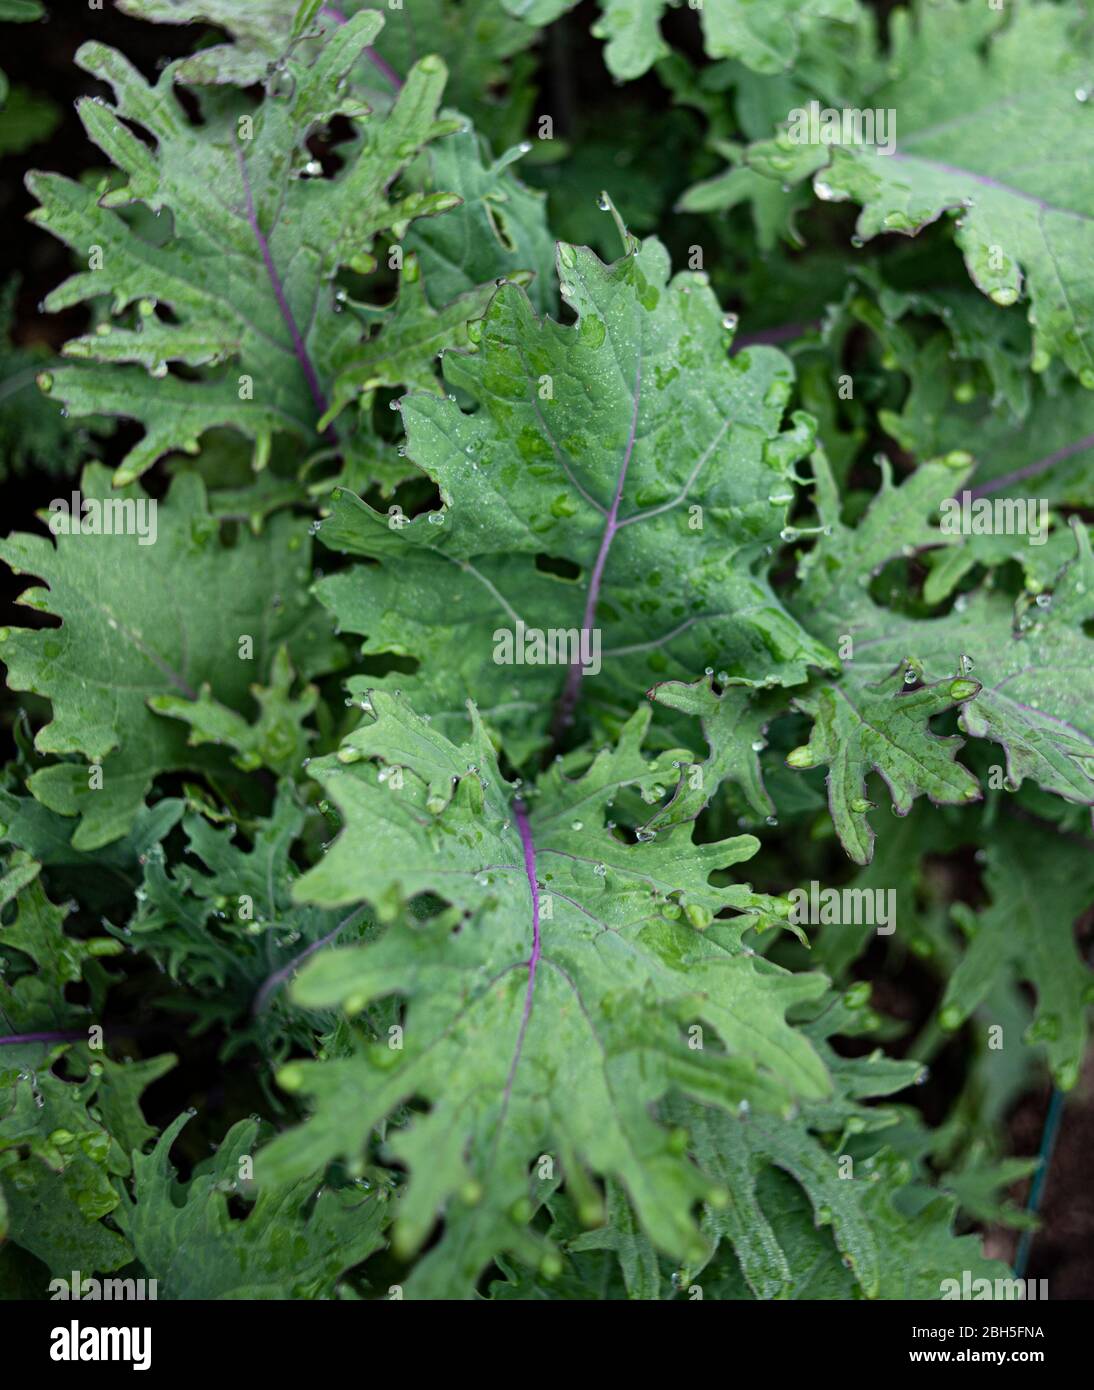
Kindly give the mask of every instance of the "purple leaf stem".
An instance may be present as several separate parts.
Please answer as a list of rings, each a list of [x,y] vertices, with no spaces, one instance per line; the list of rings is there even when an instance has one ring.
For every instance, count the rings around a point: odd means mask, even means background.
[[[1094,435],[1089,435],[1083,438],[1066,445],[1047,456],[972,489],[971,496],[973,500],[992,494],[1014,484],[1039,475],[1057,463],[1084,449],[1094,447]]]
[[[641,391],[642,374],[641,355],[636,370],[632,416],[629,433],[612,503],[607,518],[589,584],[583,620],[583,630],[591,630],[595,621],[599,592],[610,547],[620,526],[618,515],[636,439]],[[578,659],[569,668],[552,729],[553,741],[556,745],[572,721],[580,690],[583,668]]]
[[[0,1036],[0,1045],[12,1045],[39,1042],[72,1041],[87,1039],[87,1031],[69,1030],[57,1030]]]
[[[319,414],[323,415],[327,409],[327,403],[315,370],[289,304],[266,237],[260,226],[256,212],[248,170],[241,150],[237,147],[236,151],[246,202],[246,218],[258,245],[271,287],[283,319],[289,329],[294,351]]]
[[[513,813],[522,845],[525,869],[531,894],[533,939],[531,953],[527,964],[529,975],[521,1022],[517,1042],[505,1085],[502,1108],[503,1117],[507,1109],[532,1010],[536,975],[541,953],[539,888],[536,877],[536,853],[525,803],[519,799],[513,803]]]
[[[389,83],[395,91],[399,91],[403,84],[397,73],[383,57],[373,47],[366,47],[364,51],[368,58]],[[329,6],[325,6],[320,10],[320,15],[325,16],[338,25],[344,25],[347,21],[345,16],[338,10]]]
[[[305,960],[331,942],[345,929],[354,924],[355,919],[359,921],[364,914],[365,909],[359,907],[343,919],[329,932],[309,945],[286,964],[269,976],[255,994],[251,1010],[253,1017],[261,1012],[274,992],[296,971]]]

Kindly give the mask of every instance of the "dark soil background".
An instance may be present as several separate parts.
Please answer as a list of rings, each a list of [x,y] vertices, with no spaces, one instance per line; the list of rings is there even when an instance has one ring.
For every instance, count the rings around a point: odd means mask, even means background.
[[[49,0],[49,21],[4,27],[4,69],[12,80],[55,102],[60,117],[54,134],[20,154],[0,159],[0,213],[7,263],[4,277],[20,277],[12,335],[16,346],[40,344],[54,351],[86,327],[87,315],[81,308],[57,315],[41,315],[37,305],[72,269],[67,248],[25,220],[34,203],[23,183],[27,169],[56,170],[73,178],[102,165],[102,156],[88,140],[73,106],[77,98],[101,89],[73,61],[78,46],[92,37],[120,49],[149,77],[168,60],[191,52],[200,31],[196,26],[153,25],[126,18],[109,1],[103,11],[89,10],[83,0]],[[1086,1166],[1094,1152],[1094,1058],[1090,1058],[1077,1089],[1069,1096],[1041,1204],[1043,1227],[1034,1239],[1026,1277],[1046,1280],[1053,1299],[1094,1299],[1094,1183]],[[179,1051],[182,1064],[149,1091],[149,1120],[165,1124],[201,1090],[203,1108],[215,1116],[230,1089],[233,1109],[248,1086],[245,1067],[233,1082],[217,1058],[222,1039],[215,1031],[193,1038],[167,1029],[162,1016],[141,1010],[148,1021],[150,1037],[141,1029],[142,1051]],[[619,119],[620,96],[603,69],[600,43],[588,34],[598,10],[586,0],[564,26],[564,40],[541,46],[539,82],[547,103],[563,117],[574,92],[579,92],[585,126],[601,112],[606,131]],[[910,968],[895,980],[866,960],[859,972],[875,984],[875,1002],[890,1014],[912,1021],[925,1019],[934,1003],[939,984],[928,971]],[[62,479],[33,473],[0,481],[0,514],[5,532],[28,526],[34,512],[67,487]],[[900,1100],[918,1104],[933,1124],[942,1120],[961,1086],[965,1051],[958,1036],[934,1061],[931,1083]],[[1007,1152],[1025,1156],[1038,1153],[1051,1094],[1049,1082],[1020,1100],[1008,1118]],[[695,15],[685,9],[667,13],[666,28],[675,46],[699,56]],[[0,622],[27,623],[27,612],[9,607],[26,582],[5,572],[0,579]],[[1002,1228],[987,1232],[987,1253],[1011,1262],[1018,1236]],[[669,95],[651,74],[637,86],[642,101],[669,106]],[[125,451],[125,425],[101,449],[107,464],[115,464]],[[0,729],[0,751],[6,760],[13,752],[9,715]],[[1024,1183],[1012,1196],[1023,1205],[1027,1196]]]

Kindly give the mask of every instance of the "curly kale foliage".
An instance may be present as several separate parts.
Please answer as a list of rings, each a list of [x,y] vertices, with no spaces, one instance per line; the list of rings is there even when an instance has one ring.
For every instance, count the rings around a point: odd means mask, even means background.
[[[1036,1228],[1020,1188],[1037,1166],[1006,1131],[1022,1096],[1076,1090],[1089,1044],[1094,709],[1089,222],[1090,94],[1077,7],[1034,0],[1000,10],[961,0],[884,8],[852,0],[603,1],[590,15],[564,0],[415,0],[383,13],[359,1],[119,0],[163,63],[121,53],[105,20],[71,60],[89,150],[79,171],[30,173],[32,278],[54,266],[31,325],[6,290],[1,481],[29,486],[0,549],[19,606],[0,630],[6,763],[0,769],[0,1293],[44,1298],[52,1277],[144,1276],[170,1299],[937,1299],[954,1280],[1004,1278],[1007,1227]],[[818,111],[890,113],[893,141],[824,137],[801,116]],[[10,0],[3,17],[33,20],[40,7]]]

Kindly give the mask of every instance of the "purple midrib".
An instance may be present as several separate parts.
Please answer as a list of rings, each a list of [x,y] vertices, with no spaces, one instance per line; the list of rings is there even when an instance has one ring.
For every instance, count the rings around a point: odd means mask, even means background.
[[[502,1110],[503,1116],[508,1106],[532,1011],[537,971],[541,956],[540,907],[539,891],[536,876],[536,852],[526,807],[523,801],[518,800],[513,803],[514,818],[522,844],[524,864],[530,890],[532,906],[532,948],[528,963],[528,979],[520,1027],[504,1090]]]
[[[636,366],[632,414],[629,432],[613,498],[590,579],[583,619],[583,629],[589,631],[594,625],[603,576],[610,548],[620,527],[618,515],[624,492],[627,475],[636,440],[642,381],[642,362],[640,354]],[[555,722],[554,733],[556,743],[572,720],[580,689],[583,667],[578,659],[569,667]]]
[[[1094,447],[1094,435],[1089,435],[1064,446],[1047,456],[972,489],[971,496],[974,500],[990,495],[1014,484],[1039,475],[1055,464],[1064,460],[1074,454],[1088,448]]]
[[[6,1035],[0,1038],[0,1045],[10,1045],[37,1042],[70,1041],[86,1039],[87,1031],[65,1030]]]
[[[538,965],[541,957],[540,902],[536,871],[536,850],[525,803],[519,799],[513,803],[513,814],[522,846],[524,865],[530,891],[532,907],[532,948],[528,963],[528,980],[518,1037],[504,1090],[502,1114],[507,1110],[532,1011]],[[632,415],[625,451],[588,588],[583,622],[586,629],[591,628],[595,619],[600,589],[611,544],[619,528],[618,514],[624,493],[627,475],[636,440],[642,375],[640,355],[636,367]],[[560,733],[570,721],[580,686],[582,666],[577,662],[571,665],[560,704],[558,720]]]
[[[397,73],[383,57],[372,47],[366,47],[365,52],[367,57],[393,87],[396,91],[400,90],[403,84]],[[337,24],[344,25],[347,21],[345,16],[338,10],[329,6],[325,6],[319,12]]]
[[[245,197],[247,221],[256,240],[281,315],[289,330],[294,352],[306,381],[316,407],[321,416],[327,411],[327,402],[303,338],[289,304],[267,239],[259,224],[248,170],[241,150],[237,147],[236,153]]]

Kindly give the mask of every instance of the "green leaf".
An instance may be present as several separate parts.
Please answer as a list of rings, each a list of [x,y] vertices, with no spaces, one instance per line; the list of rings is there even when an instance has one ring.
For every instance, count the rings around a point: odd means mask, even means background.
[[[376,93],[392,89],[392,74],[396,79],[408,72],[424,48],[441,56],[452,75],[446,93],[449,104],[472,117],[476,129],[501,148],[521,139],[533,112],[536,89],[531,77],[537,66],[534,56],[525,52],[540,40],[534,26],[511,17],[500,0],[416,0],[412,6],[385,10],[385,26],[375,45],[382,62],[367,74]],[[373,0],[352,0],[350,9],[357,5],[369,6]]]
[[[286,645],[295,667],[305,678],[339,664],[339,645],[318,621],[303,587],[309,575],[309,544],[289,515],[274,516],[261,540],[242,530],[231,546],[209,513],[204,487],[193,474],[179,477],[155,513],[146,510],[142,536],[134,531],[144,493],[136,485],[112,494],[107,470],[94,466],[85,472],[81,497],[98,505],[100,520],[130,528],[118,534],[58,533],[55,544],[40,536],[17,534],[0,544],[0,555],[16,572],[40,575],[50,587],[25,590],[20,602],[63,619],[60,628],[5,629],[1,649],[11,688],[36,692],[52,700],[53,718],[35,736],[38,750],[68,758],[75,753],[102,767],[100,789],[83,761],[62,761],[32,774],[29,788],[51,809],[83,819],[71,842],[76,850],[96,849],[127,833],[154,778],[164,771],[218,766],[218,754],[189,749],[180,725],[153,713],[148,701],[169,694],[196,703],[206,682],[219,703],[237,711],[247,708],[249,682],[265,677],[279,648]]]
[[[433,143],[427,152],[433,188],[451,190],[461,198],[461,205],[441,218],[419,220],[411,226],[405,245],[418,253],[430,302],[439,310],[460,297],[502,279],[530,278],[529,296],[538,313],[557,310],[554,264],[554,243],[546,224],[545,194],[526,188],[511,170],[527,147],[514,147],[493,161],[484,140],[468,128]]]
[[[1058,1086],[1068,1090],[1076,1084],[1088,1037],[1087,1007],[1094,998],[1094,977],[1075,949],[1073,921],[1088,908],[1094,891],[1094,862],[1089,845],[1077,846],[1028,822],[999,825],[986,849],[985,882],[992,904],[977,914],[963,904],[954,904],[953,915],[969,939],[958,965],[949,977],[939,1018],[947,1029],[956,1029],[982,1002],[999,977],[1014,976],[1028,981],[1036,991],[1035,1017],[1024,1041],[1044,1044]],[[1044,912],[1049,900],[1053,911]]]
[[[170,864],[161,845],[153,846],[144,859],[144,879],[127,933],[174,979],[192,989],[215,984],[214,992],[194,1005],[205,1027],[217,1023],[231,1031],[225,1052],[230,1055],[257,1041],[271,1063],[280,1060],[294,1042],[313,1049],[312,1031],[285,1014],[285,988],[300,963],[344,932],[347,940],[358,939],[363,912],[340,914],[293,902],[292,887],[299,874],[292,856],[308,852],[304,837],[307,815],[290,783],[282,781],[271,813],[248,826],[249,847],[240,847],[238,828],[233,824],[218,829],[199,813],[188,814],[181,825],[186,838],[187,859]]]
[[[371,409],[372,395],[377,389],[402,387],[441,394],[441,386],[435,375],[435,360],[444,350],[469,346],[469,320],[480,318],[493,292],[493,285],[468,291],[437,311],[428,300],[416,257],[408,254],[395,303],[390,308],[378,309],[347,302],[345,308],[365,323],[376,325],[378,330],[358,348],[348,352],[336,375],[332,391],[332,404],[323,423],[336,418],[350,401],[357,399],[362,412]],[[404,477],[411,470],[403,468]]]
[[[308,964],[292,994],[304,1007],[342,1005],[355,1014],[394,992],[407,999],[401,1049],[374,1043],[339,1061],[283,1068],[282,1085],[313,1097],[313,1118],[265,1150],[264,1161],[278,1180],[341,1155],[356,1158],[372,1127],[415,1095],[432,1106],[389,1138],[391,1150],[412,1172],[395,1227],[395,1248],[408,1255],[426,1239],[439,1206],[446,1206],[445,1237],[417,1264],[411,1286],[423,1296],[469,1292],[480,1270],[500,1250],[540,1263],[544,1246],[514,1215],[528,1189],[528,1166],[542,1153],[554,1154],[593,1226],[600,1208],[585,1169],[615,1177],[628,1190],[644,1229],[657,1246],[680,1258],[703,1248],[687,1208],[709,1191],[649,1112],[670,1084],[695,1097],[734,1108],[742,1099],[776,1110],[797,1095],[823,1097],[830,1083],[816,1052],[785,1020],[785,1010],[823,990],[821,977],[791,977],[741,947],[743,930],[767,918],[765,901],[741,886],[711,887],[710,874],[750,856],[757,843],[748,836],[700,846],[680,827],[629,843],[609,827],[610,803],[639,794],[638,806],[655,798],[671,758],[646,761],[639,748],[650,714],[642,710],[575,780],[557,766],[515,802],[474,709],[471,740],[457,748],[396,698],[376,691],[374,720],[349,738],[340,755],[311,765],[346,821],[342,835],[296,888],[297,898],[334,906],[366,898],[388,927],[380,939],[359,949],[329,953]],[[719,1043],[698,1054],[688,1048],[683,1025],[703,1020]],[[402,905],[425,893],[449,905],[411,924]],[[746,916],[712,920],[730,906]]]
[[[1087,269],[1094,244],[1090,228],[1094,212],[1087,186],[1074,174],[1094,157],[1094,136],[1085,103],[1088,71],[1073,30],[1077,17],[1065,7],[1031,3],[1008,15],[969,0],[932,4],[919,0],[912,10],[897,10],[891,24],[889,78],[862,95],[862,109],[888,114],[886,130],[875,127],[875,143],[825,142],[819,131],[790,131],[751,150],[751,166],[784,183],[815,173],[814,192],[827,201],[853,200],[862,206],[855,233],[864,241],[886,232],[914,235],[949,211],[957,218],[953,235],[974,285],[998,305],[1010,306],[1026,295],[1033,332],[1033,362],[1040,371],[1058,356],[1086,387],[1094,388],[1093,290]]]
[[[737,58],[753,71],[762,74],[776,74],[790,69],[798,57],[803,35],[810,39],[819,19],[854,24],[861,10],[856,0],[748,0],[716,0],[701,7],[705,51],[711,58]]]
[[[1027,778],[1068,801],[1094,803],[1094,695],[1090,643],[1081,626],[1094,610],[1094,563],[1085,529],[1074,527],[1077,552],[1055,581],[1055,594],[1013,602],[987,584],[959,598],[947,615],[924,619],[908,617],[877,604],[867,591],[870,580],[891,558],[943,542],[960,545],[961,537],[943,535],[925,520],[966,478],[967,456],[923,465],[897,489],[885,464],[881,491],[857,528],[848,527],[840,520],[838,496],[822,453],[814,455],[819,513],[828,530],[802,565],[804,580],[798,601],[805,625],[833,646],[848,638],[852,646],[839,682],[796,696],[795,703],[818,721],[811,743],[790,756],[788,765],[802,769],[829,762],[829,805],[845,848],[856,862],[867,863],[874,843],[862,777],[875,766],[889,782],[896,813],[905,815],[918,788],[936,801],[954,803],[977,799],[977,780],[952,759],[959,745],[932,736],[925,719],[951,706],[960,706],[959,726],[966,735],[1003,745],[1009,787],[1016,788]],[[898,681],[910,674],[920,688],[901,694]]]
[[[1027,496],[1033,491],[1049,503],[1084,507],[1094,501],[1089,460],[1094,441],[1094,397],[1061,369],[1046,371],[1039,377],[1029,376],[1031,348],[1029,326],[971,291],[939,290],[929,294],[895,291],[870,270],[859,270],[843,304],[831,312],[823,332],[824,389],[828,392],[833,359],[842,360],[856,324],[870,328],[883,352],[881,368],[905,374],[909,385],[898,410],[889,404],[891,389],[878,399],[877,422],[908,453],[921,460],[965,449],[975,462],[971,480],[984,495]],[[971,568],[969,544],[943,557],[948,563]],[[1044,549],[1027,550],[1026,561],[1044,558]],[[995,542],[1001,537],[972,539]]]
[[[332,1297],[341,1274],[384,1246],[383,1230],[389,1218],[386,1191],[322,1186],[306,1178],[288,1184],[262,1183],[256,1188],[243,1174],[256,1152],[259,1124],[241,1120],[228,1132],[213,1158],[199,1165],[181,1193],[169,1157],[169,1149],[190,1117],[184,1114],[167,1127],[152,1153],[135,1159],[133,1197],[124,1197],[116,1216],[147,1276],[157,1280],[157,1297],[175,1299],[322,1299]],[[229,1210],[230,1196],[255,1197],[247,1216],[237,1219]]]
[[[957,1197],[961,1210],[983,1225],[998,1224],[1021,1230],[1035,1229],[1039,1222],[1033,1213],[1018,1206],[1007,1194],[1008,1190],[1032,1176],[1042,1166],[1039,1158],[1014,1158],[992,1161],[975,1152],[966,1162],[946,1174],[945,1187]]]
[[[27,880],[16,898],[16,915],[8,925],[0,925],[0,958],[8,962],[9,970],[0,984],[0,1022],[5,1033],[23,1034],[82,1027],[86,1011],[65,1001],[65,986],[81,982],[86,962],[100,956],[117,953],[119,948],[107,937],[78,938],[65,932],[64,923],[70,911],[50,903],[41,884],[28,878],[25,872],[19,876]],[[31,867],[23,858],[23,869]],[[40,1052],[45,1045],[35,1044]],[[30,961],[34,969],[25,968]]]
[[[74,472],[96,452],[86,439],[68,427],[58,403],[50,400],[39,388],[38,382],[50,383],[49,369],[53,364],[53,356],[39,345],[15,346],[11,337],[19,285],[18,278],[7,279],[0,293],[0,477],[23,474],[33,470],[58,475]],[[95,428],[109,432],[111,422],[102,419],[94,422]]]
[[[849,994],[838,1000],[829,998],[816,1008],[816,1017],[805,1026],[833,1078],[833,1095],[819,1102],[807,1100],[792,1117],[744,1112],[734,1116],[691,1104],[676,1111],[677,1121],[689,1130],[698,1164],[718,1179],[730,1198],[723,1208],[707,1208],[703,1227],[715,1238],[731,1243],[753,1296],[765,1299],[804,1296],[797,1284],[804,1266],[790,1261],[765,1210],[760,1179],[765,1167],[776,1166],[792,1176],[808,1195],[817,1227],[829,1227],[845,1268],[852,1270],[864,1297],[878,1297],[885,1247],[868,1214],[867,1192],[881,1177],[884,1149],[852,1160],[847,1151],[851,1136],[887,1128],[898,1120],[894,1110],[860,1103],[904,1089],[923,1071],[917,1063],[892,1061],[877,1054],[854,1060],[837,1055],[827,1040],[838,1031],[853,1034],[867,1029],[860,1002]],[[692,1270],[690,1276],[700,1280],[701,1270]]]
[[[659,1298],[661,1278],[657,1251],[642,1230],[624,1193],[617,1182],[606,1182],[607,1204],[605,1225],[579,1235],[569,1241],[568,1250],[579,1253],[594,1250],[609,1250],[618,1259],[628,1297],[637,1300],[655,1300]]]
[[[938,1300],[965,1286],[965,1275],[972,1281],[986,1279],[997,1289],[1001,1280],[1012,1286],[1011,1271],[1002,1261],[985,1257],[978,1236],[955,1234],[957,1200],[914,1185],[900,1185],[907,1168],[891,1159],[882,1170],[882,1180],[872,1186],[866,1197],[867,1211],[877,1230],[886,1253],[878,1297],[888,1300]],[[955,1281],[947,1289],[945,1281]]]
[[[365,654],[394,653],[421,663],[375,684],[407,691],[417,707],[455,729],[466,697],[473,693],[486,719],[505,734],[518,761],[570,719],[579,686],[587,704],[626,710],[654,678],[691,679],[707,666],[751,687],[802,683],[810,666],[832,666],[833,655],[788,617],[766,574],[790,500],[789,469],[812,440],[805,417],[780,430],[791,379],[788,361],[773,349],[757,348],[728,359],[728,322],[701,276],[684,272],[670,280],[665,248],[651,240],[609,267],[585,249],[559,246],[564,295],[579,317],[572,328],[537,318],[523,290],[503,285],[482,321],[477,354],[446,353],[445,380],[480,406],[469,415],[454,400],[415,394],[401,402],[410,458],[439,486],[443,507],[414,517],[384,516],[343,491],[319,534],[328,547],[382,560],[344,570],[317,588],[344,630],[368,633]],[[528,629],[581,631],[602,644],[602,672],[579,665],[520,664],[518,622]]]
[[[412,8],[383,8],[384,29],[375,36],[350,75],[355,88],[377,102],[389,102],[424,51],[441,55],[452,75],[449,97],[452,104],[473,115],[480,130],[496,124],[503,130],[517,117],[512,136],[523,127],[522,115],[528,99],[518,98],[514,81],[504,102],[492,93],[507,76],[506,61],[535,42],[536,30],[506,15],[499,0],[415,0]],[[266,80],[270,68],[293,54],[306,58],[347,19],[376,8],[372,0],[343,0],[337,7],[308,5],[297,9],[278,0],[146,0],[118,0],[124,13],[159,23],[187,24],[203,19],[230,33],[234,41],[206,46],[178,63],[178,78],[186,83],[251,85]]]
[[[867,798],[866,774],[878,771],[888,788],[895,814],[907,815],[916,796],[926,794],[935,804],[961,804],[982,798],[976,776],[954,759],[964,741],[931,733],[929,720],[978,696],[981,683],[959,676],[907,690],[905,681],[918,679],[914,668],[902,665],[895,673],[874,683],[838,684],[796,698],[794,706],[814,719],[810,742],[790,751],[786,763],[796,769],[828,765],[828,800],[833,822],[845,848],[857,863],[867,863],[872,856],[874,834],[865,814],[873,805]]]
[[[44,16],[46,12],[43,4],[38,0],[0,0],[0,21],[7,22],[28,22],[36,20]]]
[[[40,1044],[33,1048],[5,1046],[0,1057],[0,1182],[8,1210],[10,1238],[46,1264],[52,1273],[67,1277],[75,1267],[86,1275],[118,1268],[133,1260],[130,1243],[102,1221],[116,1213],[119,1200],[119,1180],[130,1173],[130,1157],[154,1132],[146,1123],[140,1109],[141,1091],[175,1064],[175,1058],[168,1055],[129,1065],[112,1063],[99,1053],[53,1048],[46,1052]],[[80,1080],[62,1081],[50,1068],[62,1055]]]
[[[140,807],[130,834],[90,853],[73,848],[71,840],[80,822],[56,814],[33,797],[0,791],[0,816],[4,825],[4,840],[21,849],[52,871],[51,881],[70,892],[79,889],[81,903],[92,910],[99,910],[120,897],[127,901],[139,877],[139,859],[167,835],[183,814],[186,805],[181,799],[165,798],[152,807]]]
[[[797,56],[801,32],[822,19],[852,22],[859,12],[857,0],[710,0],[699,6],[705,52],[712,58],[736,57],[757,73],[776,74],[790,67]],[[670,53],[659,28],[669,0],[600,0],[602,16],[592,27],[593,36],[607,40],[605,63],[616,80],[634,80]],[[575,0],[502,0],[508,11],[532,24],[548,24],[574,5]]]
[[[286,94],[271,93],[259,108],[222,105],[200,126],[191,125],[173,92],[174,64],[151,87],[121,55],[97,43],[85,44],[77,57],[82,67],[114,88],[116,107],[88,97],[78,104],[87,133],[127,178],[123,187],[96,192],[54,174],[31,174],[29,184],[43,206],[32,217],[88,259],[88,267],[48,295],[45,307],[55,311],[109,293],[115,317],[137,304],[135,326],[100,325],[101,331],[72,340],[64,351],[94,364],[55,371],[50,388],[74,415],[99,413],[137,419],[147,431],[116,470],[118,483],[130,482],[171,449],[196,452],[203,432],[229,426],[254,441],[256,467],[262,467],[278,432],[314,444],[335,370],[360,337],[353,315],[341,316],[331,282],[342,265],[365,272],[375,265],[369,251],[378,232],[454,205],[455,198],[427,193],[389,198],[390,183],[424,143],[452,129],[452,122],[435,119],[446,72],[437,58],[424,58],[409,75],[392,110],[357,136],[337,177],[319,180],[304,142],[313,129],[337,116],[364,119],[368,108],[347,93],[343,79],[383,21],[370,11],[330,35],[309,64],[288,59],[282,73]],[[171,224],[148,239],[139,235],[115,209],[140,201]],[[207,369],[197,380],[167,374],[171,363]],[[154,152],[133,135],[126,121],[136,121],[156,139]]]
[[[151,696],[147,703],[157,713],[179,718],[190,726],[189,746],[211,743],[235,749],[235,764],[246,772],[264,766],[277,773],[291,775],[302,763],[315,733],[303,724],[316,708],[319,690],[313,685],[306,685],[298,698],[291,695],[294,674],[287,647],[280,646],[273,657],[269,686],[251,685],[251,693],[259,708],[258,718],[252,722],[212,698],[210,684],[203,684],[197,701],[170,695]]]
[[[705,1170],[717,1175],[732,1198],[722,1211],[711,1213],[711,1231],[732,1242],[750,1286],[759,1298],[786,1296],[794,1284],[791,1269],[758,1200],[752,1168],[757,1159],[773,1163],[791,1174],[809,1194],[818,1224],[831,1225],[838,1244],[868,1297],[877,1295],[880,1259],[876,1242],[861,1209],[860,1189],[869,1176],[846,1180],[840,1177],[835,1156],[828,1152],[797,1123],[775,1119],[739,1119],[704,1108],[693,1111],[693,1135],[698,1160]]]
[[[775,807],[763,785],[759,758],[771,712],[753,701],[754,692],[743,686],[730,686],[716,693],[710,676],[691,685],[670,681],[651,689],[649,696],[660,704],[700,719],[703,734],[711,751],[706,763],[691,765],[666,810],[666,817],[675,823],[696,817],[726,780],[739,785],[750,807],[763,818],[774,815]]]
[[[284,56],[295,33],[293,14],[299,8],[279,0],[249,0],[245,5],[233,0],[118,0],[118,9],[131,17],[160,23],[189,25],[201,21],[226,29],[235,36],[235,43],[207,45],[179,65],[179,76],[185,82],[248,84],[261,81],[266,77],[268,65]]]
[[[59,125],[61,113],[55,103],[20,86],[15,86],[4,96],[0,119],[0,154],[7,156],[20,153],[38,143],[49,139]],[[4,79],[0,73],[0,83]]]

